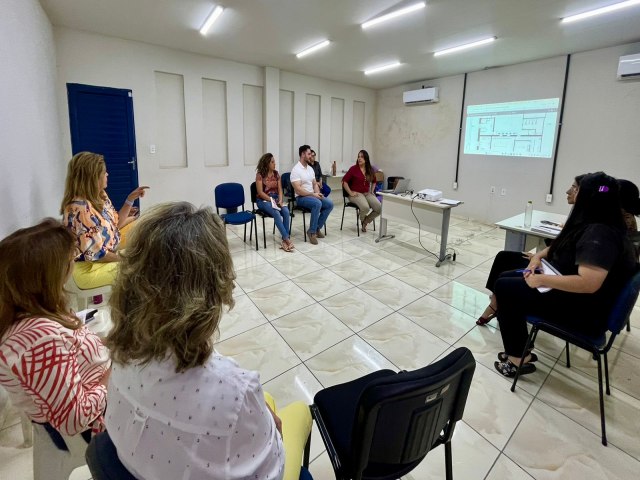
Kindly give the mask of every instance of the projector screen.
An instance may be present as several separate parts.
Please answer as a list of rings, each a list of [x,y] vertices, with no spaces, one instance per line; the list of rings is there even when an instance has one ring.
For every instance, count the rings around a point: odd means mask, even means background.
[[[467,106],[466,127],[464,146],[464,154],[470,154],[519,157],[530,157],[551,158],[553,153],[555,136],[557,129],[559,98],[530,100]]]

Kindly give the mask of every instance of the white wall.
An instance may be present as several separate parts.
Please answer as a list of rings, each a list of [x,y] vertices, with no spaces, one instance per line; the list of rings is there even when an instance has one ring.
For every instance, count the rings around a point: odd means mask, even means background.
[[[1,209],[0,226],[0,239],[18,228],[35,223],[46,216],[59,217],[60,201],[62,197],[65,165],[62,161],[55,87],[55,55],[52,26],[37,0],[2,0],[0,19],[0,63],[2,67],[0,78],[0,202]]]
[[[332,98],[344,99],[343,146],[343,163],[336,162],[338,176],[342,170],[347,170],[355,161],[359,150],[364,148],[371,154],[375,154],[376,95],[374,90],[322,79],[283,71],[281,74],[280,89],[294,92],[294,161],[297,161],[297,146],[308,143],[305,137],[306,97],[307,93],[321,96],[320,107],[320,140],[319,145],[311,147],[316,151],[324,173],[329,172],[332,160],[330,156],[331,146],[331,106]],[[363,131],[363,145],[352,145],[353,119],[353,104],[358,101],[365,103],[365,121]],[[279,154],[284,158],[285,152]]]
[[[640,136],[637,131],[640,120],[640,81],[616,81],[617,60],[620,55],[640,52],[640,43],[572,54],[566,97],[563,123],[558,151],[553,202],[545,205],[544,198],[549,189],[552,159],[486,158],[475,155],[473,159],[461,156],[458,191],[453,190],[463,87],[463,75],[419,82],[378,91],[376,141],[377,161],[387,174],[410,177],[414,188],[440,188],[446,197],[461,199],[466,203],[456,209],[455,213],[490,222],[520,213],[529,199],[533,199],[535,208],[560,213],[568,213],[564,193],[575,175],[590,171],[603,170],[615,176],[626,178],[640,184]],[[558,85],[558,64],[564,65],[564,57],[499,68],[468,74],[467,93],[474,82],[484,84],[488,96],[497,98],[511,87],[510,82],[523,73],[529,81],[533,76],[543,90],[529,98],[546,98],[545,89]],[[402,104],[402,91],[418,88],[422,85],[440,86],[440,104],[407,107]],[[495,91],[489,91],[490,85],[485,79],[495,79]],[[491,184],[499,189],[493,196],[489,192]],[[500,188],[506,188],[507,196],[500,196]],[[466,104],[477,103],[467,98]]]
[[[558,183],[554,192],[560,201],[568,180],[577,174],[601,170],[620,178],[626,178],[640,185],[640,80],[617,81],[616,76],[619,56],[640,52],[640,42],[626,45],[580,53],[572,56],[562,133],[559,151],[559,161],[557,175],[566,184]]]
[[[64,28],[55,28],[54,34],[58,60],[58,81],[56,89],[60,109],[64,154],[69,159],[71,150],[66,89],[66,83],[80,83],[133,90],[133,98],[140,183],[150,185],[151,189],[145,197],[143,207],[162,201],[187,200],[197,205],[206,204],[213,205],[213,189],[216,184],[229,181],[244,183],[248,196],[248,186],[255,177],[255,164],[244,165],[243,110],[243,84],[264,88],[263,118],[265,123],[263,141],[264,148],[272,149],[280,164],[280,171],[287,171],[291,165],[292,153],[278,151],[279,140],[282,136],[279,127],[280,90],[294,91],[293,143],[297,162],[297,146],[308,142],[305,138],[305,95],[309,93],[320,96],[320,145],[313,146],[319,153],[324,169],[328,170],[328,162],[322,159],[322,153],[330,151],[330,139],[331,97],[345,99],[344,139],[351,139],[351,113],[354,100],[366,102],[368,116],[365,128],[365,140],[372,151],[375,126],[375,91],[368,89],[285,72],[269,67],[265,68],[202,56],[137,42],[96,35]],[[156,138],[154,70],[184,76],[187,168],[159,168],[158,155],[149,154],[149,144],[156,144],[159,148],[166,138]],[[205,166],[204,153],[202,95],[202,77],[226,82],[229,166]],[[346,158],[351,156],[351,142],[345,142]]]

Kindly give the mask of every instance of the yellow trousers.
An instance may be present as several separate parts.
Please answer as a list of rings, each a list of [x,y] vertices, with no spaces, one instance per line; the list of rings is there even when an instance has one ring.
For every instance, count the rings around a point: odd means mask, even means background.
[[[73,272],[73,278],[78,288],[85,290],[113,284],[117,274],[118,266],[118,262],[75,262]]]
[[[265,392],[265,398],[266,402],[278,416],[282,422],[282,433],[285,455],[285,467],[283,480],[298,480],[300,475],[300,468],[302,464],[303,452],[312,427],[312,419],[309,406],[300,401],[292,403],[280,410],[276,410],[275,402],[273,398],[269,393]]]
[[[73,277],[78,288],[85,290],[113,284],[118,270],[118,262],[77,262],[74,264]],[[118,249],[120,250],[124,249],[126,242],[128,233],[131,229],[135,222],[131,222],[119,230],[121,238]]]

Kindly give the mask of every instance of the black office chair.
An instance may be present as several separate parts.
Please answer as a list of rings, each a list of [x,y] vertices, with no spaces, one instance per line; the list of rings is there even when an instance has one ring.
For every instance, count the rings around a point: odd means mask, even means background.
[[[359,222],[360,211],[359,206],[348,199],[350,198],[344,187],[342,187],[343,199],[343,208],[341,224],[340,230],[342,231],[343,227],[345,211],[347,207],[354,208],[356,212],[356,224],[358,238],[360,235],[360,220]],[[375,232],[375,218],[373,221],[373,229]]]
[[[118,457],[116,448],[107,431],[98,434],[92,438],[86,451],[85,456],[93,480],[136,480],[136,478],[127,470]]]
[[[256,215],[262,217],[263,227],[263,237],[264,247],[266,250],[266,235],[265,218],[273,218],[273,216],[267,212],[258,208],[257,207],[257,191],[256,182],[253,182],[250,187],[251,200],[252,204],[252,212]],[[273,234],[275,234],[275,222],[274,220],[273,230]]]
[[[389,480],[399,478],[414,469],[432,449],[444,443],[447,480],[452,480],[452,464],[451,441],[455,426],[462,417],[475,367],[475,359],[467,348],[461,347],[436,363],[415,371],[396,373],[390,370],[381,370],[353,381],[324,389],[316,394],[311,409],[329,455],[337,480]]]
[[[241,184],[229,182],[217,185],[214,190],[214,194],[216,211],[223,220],[225,224],[238,225],[244,225],[244,240],[246,243],[246,224],[250,222],[250,243],[254,227],[256,234],[256,250],[258,250],[258,240],[256,216],[253,212],[245,210],[244,205],[245,199],[244,192],[244,188]],[[228,212],[220,215],[219,209],[222,208]],[[242,211],[238,211],[241,207]]]
[[[604,357],[604,364],[606,388],[606,394],[610,396],[610,390],[607,355],[616,337],[624,327],[628,320],[640,292],[640,272],[637,272],[626,285],[618,297],[609,315],[607,323],[610,334],[608,340],[606,333],[596,337],[589,336],[564,326],[558,325],[538,317],[527,317],[527,321],[532,327],[523,352],[523,358],[535,340],[539,331],[544,331],[567,342],[566,349],[566,358],[567,368],[570,368],[570,360],[569,343],[592,353],[593,357],[597,362],[598,370],[599,395],[601,422],[602,444],[607,446],[602,376],[602,370],[601,357]],[[519,367],[512,384],[511,391],[515,391],[516,384],[519,377]]]
[[[306,214],[312,211],[301,206],[297,205],[294,191],[290,179],[290,172],[286,172],[281,175],[281,179],[284,196],[287,200],[290,213],[290,224],[289,231],[292,232],[292,225],[295,211],[300,211],[303,215],[303,223],[304,241],[307,242]],[[324,232],[326,236],[326,223],[324,226]]]

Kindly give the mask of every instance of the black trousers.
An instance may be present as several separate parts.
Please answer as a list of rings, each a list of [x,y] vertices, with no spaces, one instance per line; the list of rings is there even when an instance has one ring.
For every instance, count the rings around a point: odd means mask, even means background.
[[[521,357],[525,346],[528,333],[526,317],[531,316],[539,317],[556,324],[565,326],[585,334],[598,335],[606,331],[606,315],[601,306],[596,303],[594,295],[564,292],[555,289],[542,294],[536,289],[528,286],[521,272],[509,271],[499,275],[494,285],[494,293],[499,306],[497,315],[504,347],[506,354],[517,357]]]
[[[524,257],[522,252],[512,251],[501,251],[496,256],[492,265],[488,279],[487,278],[486,288],[495,293],[494,288],[495,283],[498,278],[503,272],[520,269],[525,269],[529,263],[529,259],[525,258]]]

